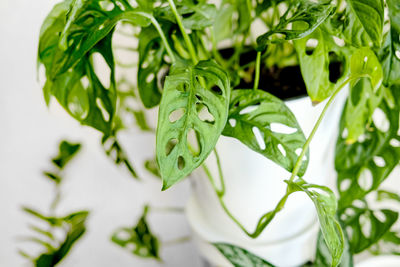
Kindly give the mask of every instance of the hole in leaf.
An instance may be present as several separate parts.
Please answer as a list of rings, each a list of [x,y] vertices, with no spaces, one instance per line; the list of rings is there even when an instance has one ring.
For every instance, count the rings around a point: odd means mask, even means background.
[[[353,236],[353,228],[352,230],[351,226],[348,226],[346,229],[347,234],[349,238],[349,240],[351,240]]]
[[[266,145],[264,141],[263,136],[261,132],[258,127],[254,127],[253,126],[252,131],[255,137],[260,149],[265,151]]]
[[[131,237],[129,233],[125,231],[121,231],[117,233],[117,238],[121,240],[127,240]]]
[[[181,156],[178,157],[177,165],[179,170],[180,170],[184,169],[185,165],[185,161],[183,157]]]
[[[351,217],[355,215],[355,212],[353,208],[346,208],[345,212],[346,216]]]
[[[382,157],[378,156],[374,156],[373,159],[374,163],[379,167],[385,167],[386,163],[385,161]]]
[[[197,103],[196,106],[198,114],[198,116],[202,121],[213,124],[215,122],[215,118],[214,117],[210,112],[207,106],[206,105]]]
[[[351,183],[351,179],[345,179],[341,181],[340,184],[340,191],[345,192],[343,191],[347,191],[350,187]]]
[[[85,76],[81,78],[80,81],[83,87],[84,88],[88,88],[89,86],[89,79]]]
[[[343,74],[343,67],[339,57],[336,53],[333,52],[329,52],[329,67],[328,65],[329,73],[329,79],[331,83],[336,83]]]
[[[154,73],[150,73],[146,78],[146,82],[149,83],[151,83],[153,81],[155,77]]]
[[[367,136],[365,134],[361,134],[358,138],[357,140],[359,143],[363,143],[366,139]]]
[[[373,212],[373,214],[379,221],[383,223],[384,222],[386,221],[386,217],[383,212],[379,211],[381,210],[377,210]]]
[[[121,2],[117,1],[116,4],[122,11],[125,11],[126,8],[125,7]]]
[[[365,237],[369,238],[370,237],[371,229],[371,222],[369,218],[364,214],[362,214],[359,218],[359,222],[361,227],[361,231]]]
[[[275,41],[284,40],[285,40],[286,36],[285,34],[281,33],[274,33],[270,35],[269,35],[268,39],[273,42]]]
[[[342,39],[335,36],[333,36],[333,37],[335,44],[339,46],[339,47],[343,47],[345,45],[345,41]]]
[[[295,154],[298,156],[300,156],[301,152],[302,152],[302,148],[298,148],[295,150]]]
[[[361,189],[362,189],[365,191],[367,191],[372,187],[373,183],[373,177],[371,171],[368,169],[364,169],[361,173],[358,178],[358,183]]]
[[[400,60],[400,51],[398,50],[396,50],[395,54],[398,60]],[[399,37],[399,39],[400,39],[400,38]]]
[[[170,64],[172,63],[172,61],[168,55],[164,55],[163,59],[165,63]]]
[[[178,85],[176,89],[181,92],[185,93],[188,92],[189,88],[189,85],[186,83],[182,83]]]
[[[92,58],[94,63],[94,70],[103,87],[108,88],[110,88],[110,80],[111,70],[104,58],[100,53],[96,52],[92,54]]]
[[[362,209],[365,208],[365,203],[362,201],[358,199],[357,199],[352,202],[352,206],[354,206],[354,207]]]
[[[307,40],[306,45],[306,51],[305,51],[307,55],[311,56],[318,45],[318,40],[313,38],[311,38]]]
[[[375,125],[379,130],[383,132],[387,132],[389,130],[390,124],[389,120],[387,119],[386,115],[380,108],[376,108],[372,116],[373,121]]]
[[[228,121],[230,125],[230,126],[234,128],[235,127],[237,122],[236,119],[232,119],[234,118],[230,119],[228,120],[230,121]]]
[[[345,139],[348,137],[348,129],[346,128],[345,127],[341,135],[342,138]]]
[[[215,85],[211,87],[211,91],[215,94],[220,95],[224,94],[223,93],[220,87],[216,85]]]
[[[247,114],[248,114],[256,110],[259,106],[260,105],[250,105],[252,106],[248,106],[243,109],[239,112],[240,115]]]
[[[150,61],[146,60],[142,62],[141,67],[143,69],[144,69],[148,68],[149,64],[149,62]]]
[[[281,123],[271,123],[270,127],[273,132],[285,134],[292,134],[296,132],[297,130],[298,129],[294,128],[288,126]]]
[[[105,107],[104,103],[103,102],[100,98],[97,98],[96,100],[96,104],[97,106],[100,110],[102,114],[104,121],[108,122],[110,119],[110,115],[106,108]]]
[[[166,156],[169,156],[172,151],[177,144],[178,142],[179,141],[175,138],[170,139],[168,142],[167,142],[165,150]]]
[[[190,147],[188,147],[188,148],[192,155],[193,156],[195,157],[199,155],[201,151],[201,148],[199,143],[200,142],[196,141],[200,139],[198,137],[200,136],[198,132],[192,128],[188,130],[187,137],[187,141],[189,145],[190,143]]]
[[[175,110],[170,113],[169,118],[170,122],[174,122],[182,118],[185,113],[185,108],[180,108]]]
[[[283,144],[278,144],[278,146],[277,147],[284,157],[286,157],[286,152],[283,146],[281,145]]]
[[[400,141],[398,141],[398,140],[393,138],[393,139],[390,140],[390,145],[394,147],[400,147]]]
[[[102,9],[106,11],[110,11],[114,9],[114,4],[110,1],[100,1],[99,4]]]

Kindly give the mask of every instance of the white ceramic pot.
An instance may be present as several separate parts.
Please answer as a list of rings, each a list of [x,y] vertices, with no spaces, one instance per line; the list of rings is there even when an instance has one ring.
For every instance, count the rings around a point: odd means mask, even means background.
[[[388,255],[384,255],[382,256],[372,257],[365,260],[355,265],[357,267],[399,267],[400,265],[400,256]]]
[[[255,239],[250,238],[242,232],[223,210],[204,172],[200,169],[193,174],[193,193],[186,209],[189,222],[196,237],[196,242],[203,255],[211,264],[219,266],[230,266],[209,243],[214,242],[226,242],[240,246],[256,254],[278,266],[298,266],[312,259],[315,253],[315,247],[318,229],[317,215],[313,203],[304,193],[298,192],[291,195],[285,206],[284,210],[279,213],[259,237]],[[217,147],[220,157],[226,185],[226,194],[224,198],[227,207],[242,224],[251,232],[255,229],[258,219],[265,213],[273,209],[284,194],[286,189],[286,185],[283,180],[290,178],[290,173],[261,155],[251,150],[235,139],[222,136],[218,142]],[[345,100],[346,92],[342,91],[328,111],[310,146],[310,160],[304,179],[310,183],[332,186],[334,173],[333,156],[340,115]],[[301,98],[285,102],[295,115],[306,136],[310,133],[325,104],[324,102],[313,108],[309,98]],[[214,155],[210,156],[206,163],[211,169],[214,176],[218,178]]]

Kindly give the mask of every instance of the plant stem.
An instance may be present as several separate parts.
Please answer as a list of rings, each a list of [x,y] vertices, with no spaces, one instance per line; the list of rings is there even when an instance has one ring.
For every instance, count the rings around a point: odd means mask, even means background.
[[[172,62],[176,62],[176,59],[174,54],[169,44],[161,27],[155,18],[151,16],[151,18],[150,19],[154,27],[155,27],[159,34],[166,48],[168,54],[171,59]]]
[[[177,238],[172,240],[164,241],[163,240],[162,245],[166,246],[175,245],[181,244],[187,242],[191,240],[191,237],[189,236],[185,236],[183,237]]]
[[[260,76],[261,60],[261,52],[257,52],[256,64],[255,69],[255,74],[254,85],[253,89],[255,90],[258,89]]]
[[[185,42],[187,46],[192,60],[195,65],[197,64],[199,60],[198,59],[193,45],[190,39],[183,26],[182,21],[178,13],[175,5],[173,1],[174,0],[168,0],[170,6],[172,11],[173,12],[184,39]]]
[[[313,138],[327,111],[331,104],[334,100],[336,96],[347,83],[349,82],[350,78],[348,78],[340,85],[338,87],[334,92],[326,104],[311,132],[305,143],[302,148],[302,150],[297,160],[289,181],[293,182],[293,181],[298,173],[302,164],[302,160]]]

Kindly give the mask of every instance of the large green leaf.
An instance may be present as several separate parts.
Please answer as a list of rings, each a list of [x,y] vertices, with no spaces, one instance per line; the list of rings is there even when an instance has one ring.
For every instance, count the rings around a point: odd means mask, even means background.
[[[383,100],[379,107],[382,112],[382,118],[379,120],[387,120],[388,125],[387,130],[377,126],[374,121],[370,125],[369,130],[365,132],[362,139],[356,140],[356,142],[349,144],[343,134],[345,127],[345,120],[341,120],[339,135],[336,147],[335,167],[338,173],[338,177],[337,184],[340,195],[339,206],[341,210],[351,205],[352,202],[357,199],[362,199],[370,192],[376,190],[398,164],[400,159],[400,148],[398,144],[400,140],[398,133],[399,125],[399,86],[392,86],[392,90],[393,95],[396,100],[396,105],[393,109]],[[346,116],[347,109],[345,112],[342,116]]]
[[[331,255],[331,266],[335,267],[339,265],[344,251],[344,238],[342,228],[336,219],[335,219],[337,207],[337,201],[335,195],[328,187],[310,184],[307,184],[304,180],[300,179],[294,182],[287,181],[288,185],[292,188],[291,191],[301,191],[307,194],[313,202],[317,210],[317,212],[323,237]]]
[[[347,2],[351,8],[351,10],[362,25],[364,30],[368,35],[375,46],[380,47],[382,42],[382,36],[384,17],[384,0],[347,0]]]
[[[383,73],[382,68],[378,59],[374,52],[370,49],[366,47],[355,50],[353,53],[350,60],[350,76],[353,78],[368,77],[371,83],[374,92],[376,92],[381,85],[383,80]]]
[[[157,31],[153,25],[142,29],[139,35],[139,45],[138,50],[139,54],[138,77],[138,86],[140,97],[145,107],[150,108],[158,105],[161,99],[161,78],[159,73],[164,66],[166,66],[163,58],[165,54],[165,48]]]
[[[168,188],[189,174],[202,163],[213,149],[227,121],[230,95],[230,87],[228,75],[221,67],[212,61],[202,61],[193,67],[187,67],[175,69],[170,76],[166,77],[160,108],[157,129],[157,143],[156,147],[157,153],[157,159],[163,180],[163,190]],[[188,139],[188,135],[190,130],[194,130],[198,138],[200,151],[196,152],[191,149]],[[209,119],[203,118],[199,112],[198,107],[204,106],[206,112],[210,117]],[[180,118],[171,118],[174,112],[182,112]]]
[[[257,38],[257,42],[258,46],[256,50],[261,51],[265,50],[266,46],[271,43],[284,41],[285,40],[292,40],[302,38],[313,32],[332,12],[335,9],[327,1],[319,3],[307,0],[301,0],[297,1],[290,1],[288,9],[280,19],[279,23],[272,29]],[[298,24],[297,28],[293,29],[293,24]]]
[[[295,117],[288,107],[285,105],[283,101],[266,92],[260,90],[240,89],[238,90],[233,90],[230,103],[229,116],[229,123],[226,124],[223,134],[237,139],[253,150],[259,153],[280,165],[290,172],[292,172],[298,158],[299,153],[306,141],[306,139]],[[308,153],[307,158],[303,163],[298,175],[302,176],[307,168],[308,160]],[[257,139],[257,133],[262,137]]]
[[[159,242],[157,237],[152,233],[147,221],[148,206],[145,206],[144,210],[142,215],[135,226],[131,227],[124,227],[119,229],[114,232],[111,239],[116,244],[128,250],[133,254],[140,257],[145,258],[152,258],[160,261],[159,250]]]
[[[390,25],[391,25],[389,33],[387,35],[386,40],[379,54],[384,72],[384,86],[390,86],[391,84],[400,83],[400,2],[393,0],[388,0],[387,2],[389,13]]]
[[[316,29],[313,33],[303,38],[294,41],[294,45],[296,49],[303,78],[306,85],[308,94],[314,103],[319,103],[331,95],[335,89],[336,83],[340,84],[348,75],[348,68],[345,60],[342,60],[344,69],[339,80],[332,82],[330,79],[330,71],[329,67],[332,60],[330,57],[330,53],[334,53],[337,55],[342,55],[343,59],[345,56],[342,54],[349,54],[346,47],[341,48],[336,45],[331,34],[328,33],[321,27]],[[313,41],[317,42],[311,52],[306,44]]]
[[[221,253],[233,266],[238,267],[273,267],[275,266],[254,254],[244,249],[234,245],[223,243],[215,243],[213,244]]]

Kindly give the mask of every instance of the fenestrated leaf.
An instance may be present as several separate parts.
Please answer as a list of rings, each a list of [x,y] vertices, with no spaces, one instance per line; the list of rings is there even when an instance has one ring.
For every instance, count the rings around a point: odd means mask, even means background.
[[[344,251],[344,238],[342,228],[336,219],[335,219],[337,207],[337,201],[335,195],[328,187],[310,184],[307,184],[304,180],[300,179],[294,182],[286,181],[293,192],[294,190],[301,191],[307,194],[313,202],[317,210],[317,212],[323,237],[331,255],[331,266],[335,267],[339,265]]]
[[[399,87],[392,86],[392,92],[396,101],[396,107],[390,108],[384,100],[379,107],[388,121],[389,125],[387,131],[382,131],[372,122],[369,130],[365,132],[363,138],[351,144],[346,143],[346,139],[342,134],[345,128],[345,121],[341,120],[339,135],[336,147],[335,167],[338,173],[337,187],[340,194],[339,205],[340,210],[350,206],[355,199],[362,199],[370,192],[377,189],[381,183],[385,180],[399,162],[400,158],[400,148],[398,144],[400,140],[398,133],[399,125]]]
[[[143,213],[141,217],[138,221],[136,225],[131,228],[127,227],[121,228],[115,231],[112,236],[112,241],[116,244],[129,250],[133,254],[140,257],[145,258],[152,258],[160,260],[159,251],[159,242],[157,238],[151,231],[148,225],[146,217],[147,217],[148,207],[146,206]]]
[[[398,213],[394,211],[386,209],[376,210],[371,210],[366,207],[359,207],[353,206],[351,207],[347,207],[340,215],[343,222],[346,227],[345,229],[349,236],[350,248],[353,253],[359,253],[370,247],[377,242],[387,233],[388,233],[393,224],[398,220]]]
[[[313,32],[332,12],[335,8],[327,2],[319,3],[307,0],[300,0],[298,1],[291,1],[287,10],[283,16],[280,19],[279,23],[272,29],[257,38],[257,42],[258,46],[256,50],[261,51],[265,50],[266,46],[271,43],[284,41],[285,40],[292,40],[302,38]],[[293,29],[292,27],[294,23],[298,23],[297,29]]]
[[[363,27],[364,30],[368,35],[372,41],[375,46],[380,47],[382,42],[382,36],[384,17],[384,0],[347,0],[347,2],[351,8],[351,11],[354,12],[355,16],[359,21]]]
[[[343,64],[344,70],[339,79],[335,82],[330,82],[330,71],[329,66],[331,62],[330,53],[334,53],[345,58],[344,53],[349,53],[347,48],[343,47],[341,48],[336,45],[331,34],[326,32],[323,27],[321,27],[316,29],[313,33],[303,38],[296,40],[293,42],[296,49],[303,78],[307,88],[307,92],[314,104],[315,103],[319,103],[331,95],[335,89],[336,82],[339,85],[348,75],[348,69],[345,64]],[[311,52],[308,49],[307,44],[310,39],[318,42]],[[344,59],[342,63],[346,63]]]
[[[171,75],[166,78],[160,107],[156,138],[157,136],[157,159],[163,180],[163,190],[168,188],[189,174],[202,163],[213,149],[224,127],[227,120],[230,95],[230,87],[228,75],[219,65],[212,61],[201,61],[195,66],[175,69]],[[198,139],[200,147],[200,153],[194,153],[189,146],[188,137],[188,132],[193,129],[198,135]],[[200,105],[204,105],[213,120],[202,119],[197,108]],[[174,111],[181,112],[180,117],[176,119],[170,117]]]
[[[388,0],[387,2],[389,13],[390,25],[391,25],[389,33],[387,34],[385,42],[379,54],[384,73],[384,85],[389,86],[396,83],[400,83],[400,3],[393,0]]]
[[[238,267],[273,267],[275,266],[265,260],[254,254],[244,249],[234,245],[225,243],[212,243],[221,253],[233,266]]]
[[[229,123],[226,124],[223,134],[237,139],[253,150],[275,162],[290,172],[292,172],[298,158],[298,150],[301,151],[306,139],[295,117],[288,107],[285,105],[283,101],[266,92],[261,90],[240,89],[238,90],[233,90],[229,110]],[[307,168],[308,160],[308,153],[307,158],[303,163],[298,175],[302,176]],[[256,133],[261,135],[262,141],[257,139]]]

